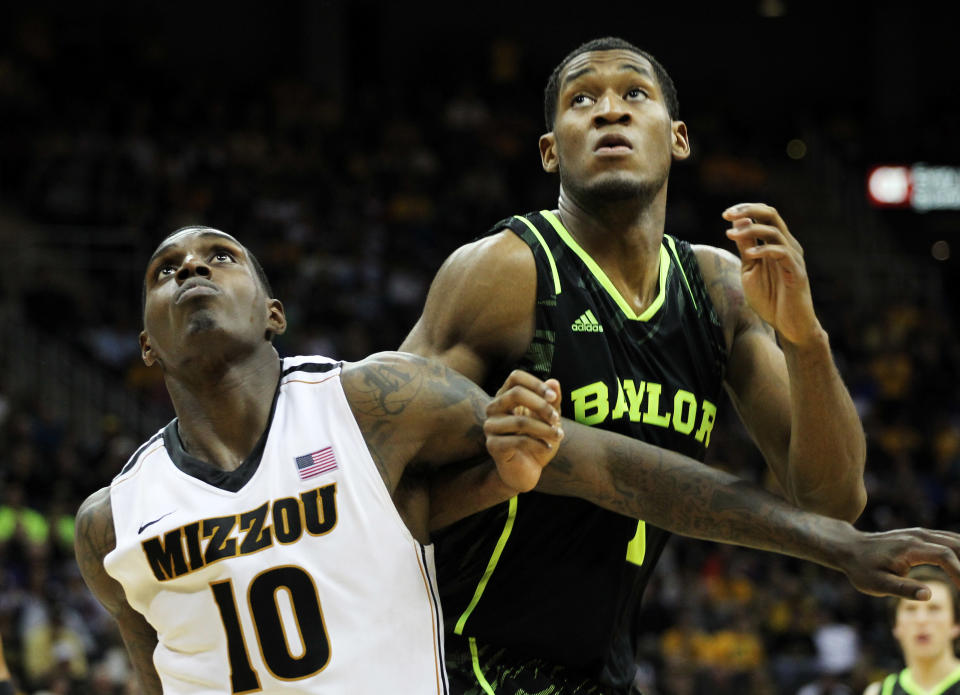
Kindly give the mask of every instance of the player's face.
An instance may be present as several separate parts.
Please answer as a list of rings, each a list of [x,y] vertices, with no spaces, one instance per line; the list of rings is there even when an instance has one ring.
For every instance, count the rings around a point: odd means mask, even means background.
[[[635,195],[639,190],[659,190],[666,182],[672,160],[687,158],[689,150],[685,124],[671,119],[652,65],[642,56],[627,50],[585,52],[573,59],[561,73],[554,130],[541,138],[540,146],[544,169],[560,172],[562,186],[569,190],[584,190],[616,197]]]
[[[938,657],[946,650],[952,650],[952,643],[960,634],[960,626],[955,622],[951,595],[947,586],[941,582],[929,582],[932,597],[927,601],[902,600],[898,603],[893,631],[894,635],[900,644],[905,656],[921,659],[930,659]]]
[[[146,298],[141,346],[145,362],[150,365],[156,357],[165,365],[188,357],[196,350],[256,343],[265,339],[267,330],[282,331],[282,326],[273,324],[282,321],[282,308],[277,301],[267,298],[251,264],[245,248],[232,236],[210,228],[197,227],[184,230],[164,241],[148,263],[145,279]]]

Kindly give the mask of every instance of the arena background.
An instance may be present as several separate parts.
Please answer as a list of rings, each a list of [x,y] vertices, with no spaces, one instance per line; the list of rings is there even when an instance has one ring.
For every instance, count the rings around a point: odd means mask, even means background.
[[[347,360],[397,346],[418,315],[430,278],[448,253],[506,215],[555,205],[557,181],[541,172],[535,140],[542,131],[542,87],[552,66],[584,39],[619,34],[657,55],[676,81],[695,156],[672,171],[667,231],[685,239],[728,247],[720,212],[735,201],[758,200],[776,205],[806,249],[816,306],[868,431],[868,506],[857,527],[868,530],[920,524],[955,529],[960,518],[957,304],[960,211],[880,209],[866,200],[866,173],[878,164],[960,166],[960,65],[946,3],[757,1],[556,5],[532,3],[433,4],[324,1],[180,3],[37,2],[6,7],[0,27],[0,528],[0,634],[18,686],[25,692],[120,693],[130,690],[128,669],[111,622],[86,593],[72,559],[72,516],[81,499],[110,480],[141,440],[172,417],[159,374],[139,364],[140,292],[144,262],[159,239],[183,223],[205,223],[235,234],[258,253],[293,324],[277,346],[284,353],[319,352]],[[647,625],[636,678],[648,694],[792,693],[814,682],[860,691],[874,676],[900,664],[881,601],[857,595],[840,574],[771,555],[674,539],[646,599]],[[728,406],[711,448],[711,463],[764,483],[764,466]]]

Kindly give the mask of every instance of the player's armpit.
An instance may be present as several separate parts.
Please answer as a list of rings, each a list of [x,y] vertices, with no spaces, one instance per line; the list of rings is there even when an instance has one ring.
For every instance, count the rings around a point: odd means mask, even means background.
[[[80,507],[76,516],[75,554],[81,574],[93,594],[111,614],[117,623],[142,690],[146,695],[161,695],[162,689],[158,675],[153,664],[153,653],[157,644],[156,632],[143,616],[130,608],[121,585],[106,573],[103,563],[104,558],[116,545],[109,488],[103,488],[89,496]]]
[[[461,247],[448,258],[438,272],[431,286],[422,315],[402,344],[400,350],[436,359],[481,385],[494,369],[515,363],[526,351],[533,337],[537,281],[536,265],[529,247],[511,231],[504,231]]]

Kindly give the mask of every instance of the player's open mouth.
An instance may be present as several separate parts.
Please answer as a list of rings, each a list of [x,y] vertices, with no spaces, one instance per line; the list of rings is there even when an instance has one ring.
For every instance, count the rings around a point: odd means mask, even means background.
[[[593,152],[600,154],[623,154],[632,151],[632,146],[629,140],[625,136],[614,134],[603,135],[597,142]]]

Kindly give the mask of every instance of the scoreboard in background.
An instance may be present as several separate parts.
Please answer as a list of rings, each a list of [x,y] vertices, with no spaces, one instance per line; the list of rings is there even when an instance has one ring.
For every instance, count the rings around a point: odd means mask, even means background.
[[[936,166],[918,163],[911,166],[899,165],[876,166],[869,171],[867,178],[867,195],[870,202],[876,207],[889,208],[911,208],[919,213],[935,210],[960,210],[960,167]]]

